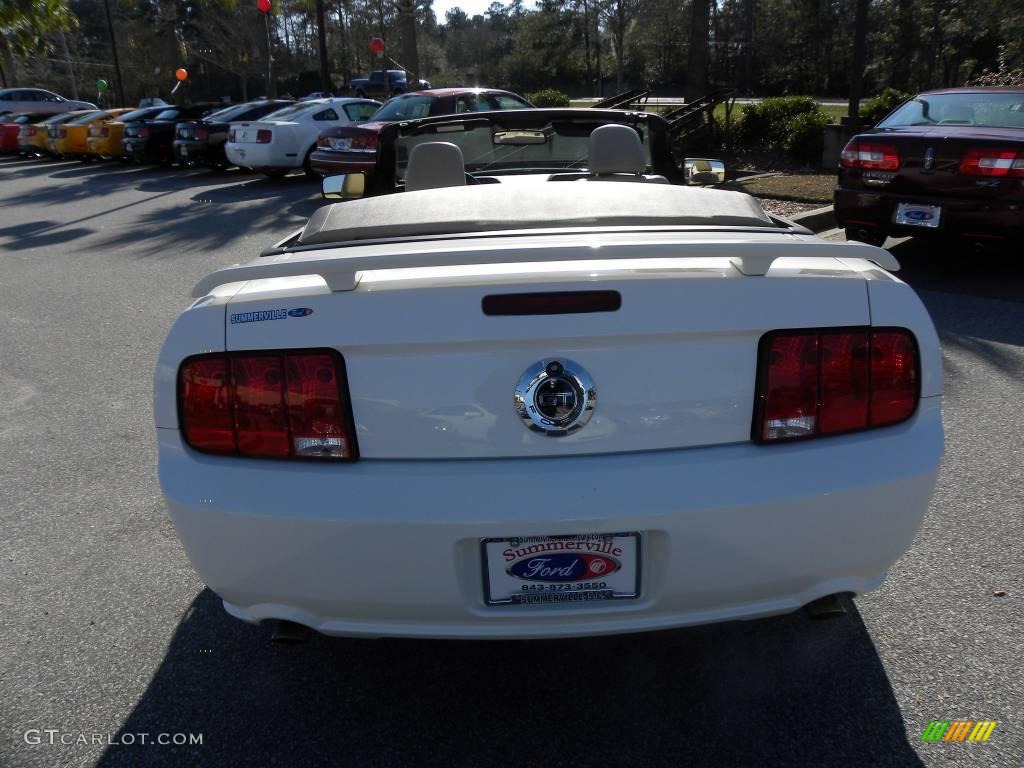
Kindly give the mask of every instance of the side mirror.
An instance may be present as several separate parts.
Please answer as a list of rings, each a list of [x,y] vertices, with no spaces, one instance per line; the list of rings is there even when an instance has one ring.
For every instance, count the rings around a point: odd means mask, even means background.
[[[706,158],[684,158],[684,177],[687,185],[704,185],[720,183],[725,181],[725,164],[721,160]]]
[[[324,177],[322,181],[322,195],[324,199],[339,200],[348,200],[361,198],[365,193],[365,175],[361,173],[346,174]]]

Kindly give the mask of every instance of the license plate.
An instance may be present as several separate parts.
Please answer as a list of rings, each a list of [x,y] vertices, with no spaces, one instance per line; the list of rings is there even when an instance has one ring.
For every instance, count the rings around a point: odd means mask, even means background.
[[[187,158],[188,156],[188,150],[185,146],[180,148],[181,157],[183,158]]]
[[[894,220],[895,224],[931,228],[938,228],[941,214],[941,206],[936,206],[906,203],[899,203],[897,207]]]
[[[620,599],[634,599],[639,596],[640,578],[640,535],[636,533],[494,538],[482,540],[483,572],[485,600],[488,605],[562,603],[582,603]]]
[[[347,138],[329,138],[330,147],[335,150],[344,151],[350,150],[351,145],[351,139]]]

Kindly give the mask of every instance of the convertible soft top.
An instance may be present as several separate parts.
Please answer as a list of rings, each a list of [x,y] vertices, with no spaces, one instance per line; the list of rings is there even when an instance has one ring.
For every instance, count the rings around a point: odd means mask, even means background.
[[[737,192],[691,188],[655,183],[600,181],[545,182],[534,185],[490,184],[434,189],[373,197],[325,206],[314,213],[299,237],[299,245],[322,244],[361,240],[513,230],[591,226],[663,226],[772,227],[776,225],[751,196]]]

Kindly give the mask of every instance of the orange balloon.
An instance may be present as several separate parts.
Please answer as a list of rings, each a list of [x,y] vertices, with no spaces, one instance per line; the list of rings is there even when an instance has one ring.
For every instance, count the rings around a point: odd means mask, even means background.
[[[186,69],[182,68],[178,68],[175,73],[175,75],[178,81],[185,81],[188,77],[188,73]]]

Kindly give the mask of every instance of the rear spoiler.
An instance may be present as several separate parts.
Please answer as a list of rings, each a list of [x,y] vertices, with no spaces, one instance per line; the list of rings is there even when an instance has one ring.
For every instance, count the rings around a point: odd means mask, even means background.
[[[764,276],[775,260],[788,257],[833,259],[846,258],[867,260],[889,271],[898,271],[899,263],[888,251],[861,243],[795,239],[790,231],[767,228],[684,227],[622,227],[508,231],[404,240],[411,250],[366,247],[376,245],[395,245],[397,240],[375,241],[364,240],[296,253],[287,252],[220,269],[206,276],[195,285],[191,295],[197,298],[205,296],[218,286],[242,281],[299,276],[320,276],[334,292],[355,290],[362,271],[471,265],[609,260],[703,258],[728,258],[733,267],[743,275]],[[576,234],[637,234],[641,232],[705,233],[706,237],[690,242],[614,245],[605,245],[598,254],[590,244],[563,248],[537,248],[533,239],[537,236]],[[460,242],[485,237],[513,238],[522,236],[530,237],[522,248],[491,248],[470,250],[462,247],[436,251],[424,248],[439,240]],[[346,254],[344,249],[353,246],[361,246],[357,252]],[[754,240],[739,240],[737,235],[758,238]]]

